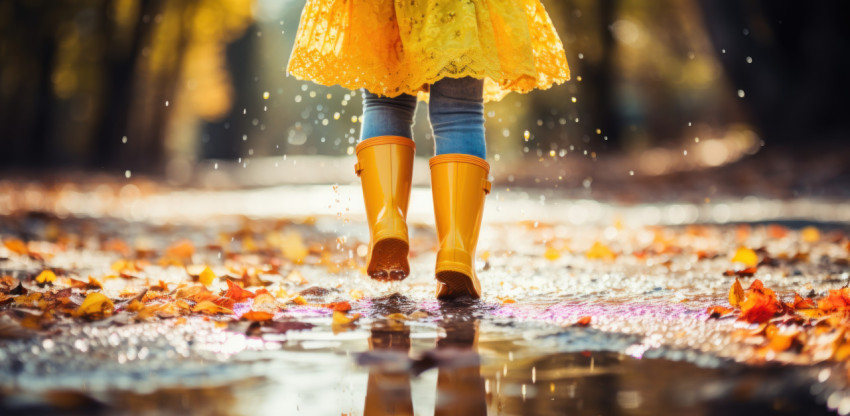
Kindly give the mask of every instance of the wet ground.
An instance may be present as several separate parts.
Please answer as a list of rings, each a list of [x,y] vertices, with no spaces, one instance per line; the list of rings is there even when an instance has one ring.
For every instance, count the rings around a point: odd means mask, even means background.
[[[738,319],[736,313],[711,318],[708,307],[730,305],[729,290],[738,277],[745,288],[757,279],[788,303],[798,294],[817,300],[848,284],[850,200],[717,198],[696,204],[621,204],[562,198],[551,192],[497,189],[488,200],[477,260],[485,296],[479,301],[436,302],[432,273],[436,245],[428,189],[414,189],[411,205],[412,276],[400,283],[375,283],[363,274],[368,236],[356,186],[289,186],[238,191],[167,190],[145,183],[84,185],[4,184],[0,204],[0,273],[18,282],[0,308],[0,406],[3,414],[158,414],[162,413],[239,414],[850,414],[846,361],[838,342],[844,327],[825,318],[801,322],[780,314],[765,323]],[[259,297],[262,289],[274,299],[269,319],[253,319],[257,298],[230,301],[226,312],[204,312],[196,302],[181,306],[181,291],[202,285],[205,267],[214,274],[208,291],[227,296],[230,279]],[[55,294],[68,287],[63,305],[71,312],[45,318],[45,308],[26,303],[21,292]],[[91,293],[104,293],[115,305],[106,316],[77,313]],[[740,248],[751,248],[759,263],[752,271],[737,260]],[[789,346],[777,347],[767,325],[795,337]],[[35,279],[46,269],[56,273],[56,281],[41,284]]]

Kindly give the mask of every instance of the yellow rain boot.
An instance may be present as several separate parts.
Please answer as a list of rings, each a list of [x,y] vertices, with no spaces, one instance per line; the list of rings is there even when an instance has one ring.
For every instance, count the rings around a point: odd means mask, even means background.
[[[381,136],[364,140],[356,146],[357,162],[354,169],[361,179],[367,217],[370,233],[370,239],[367,272],[372,278],[380,280],[402,280],[409,274],[408,254],[409,250],[408,230],[406,222],[406,218],[411,188],[413,160],[415,152],[415,145],[412,139],[396,136]]]
[[[467,295],[477,298],[481,296],[480,284],[474,269],[475,252],[481,223],[485,196],[490,190],[490,183],[487,179],[490,165],[483,159],[473,156],[461,154],[445,154],[430,158],[431,180],[437,232],[440,245],[437,257],[435,276],[440,283],[437,292],[437,298],[444,299]]]

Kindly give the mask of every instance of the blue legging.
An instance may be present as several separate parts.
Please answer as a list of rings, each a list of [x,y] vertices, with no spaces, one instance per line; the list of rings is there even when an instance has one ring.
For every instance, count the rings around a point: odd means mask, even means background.
[[[471,155],[486,159],[486,149],[484,128],[483,81],[469,77],[457,79],[443,78],[430,86],[429,117],[435,139],[435,155],[455,153]],[[361,130],[361,140],[379,136],[399,136],[412,138],[413,119],[417,102],[416,97],[405,94],[392,98],[378,96],[363,89],[364,100],[363,109],[363,120]]]

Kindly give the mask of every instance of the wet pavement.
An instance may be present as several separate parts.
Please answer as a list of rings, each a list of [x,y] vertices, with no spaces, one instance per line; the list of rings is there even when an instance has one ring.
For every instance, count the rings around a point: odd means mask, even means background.
[[[779,329],[800,328],[808,337],[794,348],[765,348],[766,327],[727,315],[715,320],[706,310],[713,305],[729,306],[729,291],[737,276],[746,287],[757,278],[788,302],[796,293],[817,299],[848,284],[850,202],[841,200],[736,198],[698,203],[622,204],[565,198],[547,191],[499,189],[488,200],[477,260],[485,296],[479,301],[436,302],[432,272],[436,246],[428,189],[414,189],[411,205],[411,277],[399,283],[375,283],[363,274],[368,236],[356,186],[289,186],[236,191],[167,190],[140,184],[83,186],[7,185],[0,199],[0,240],[27,242],[25,251],[0,246],[0,275],[12,276],[30,293],[72,288],[68,301],[76,309],[91,292],[102,292],[115,301],[114,313],[98,319],[59,315],[46,322],[38,309],[5,300],[0,307],[0,402],[3,414],[158,414],[162,413],[237,414],[850,414],[847,368],[830,337],[836,330],[812,332],[821,324],[774,322]],[[200,271],[208,266],[217,278],[207,285],[212,293],[225,293],[230,278],[256,293],[263,288],[277,300],[272,320],[248,319],[251,301],[236,301],[227,313],[162,313],[142,317],[130,304],[153,290],[179,299],[180,290],[198,284]],[[749,273],[733,260],[741,246],[754,249],[761,263]],[[51,286],[34,280],[46,268],[60,276]],[[84,281],[91,275],[103,289],[85,288],[69,279]],[[335,315],[335,306],[350,303],[350,311]]]

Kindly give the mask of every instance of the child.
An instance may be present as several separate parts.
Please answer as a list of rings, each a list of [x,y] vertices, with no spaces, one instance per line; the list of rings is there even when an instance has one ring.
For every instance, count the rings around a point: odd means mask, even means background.
[[[407,213],[415,148],[411,133],[417,97],[428,96],[429,116],[435,138],[436,156],[429,161],[437,232],[440,244],[436,262],[437,297],[443,299],[467,295],[478,298],[482,292],[473,266],[485,196],[490,190],[485,148],[483,101],[499,99],[510,91],[527,92],[535,88],[544,89],[570,79],[564,49],[540,0],[307,0],[288,68],[290,74],[325,85],[339,85],[351,89],[363,89],[364,106],[360,141],[356,148],[356,173],[361,179],[370,233],[367,273],[374,279],[399,280],[409,275]]]

